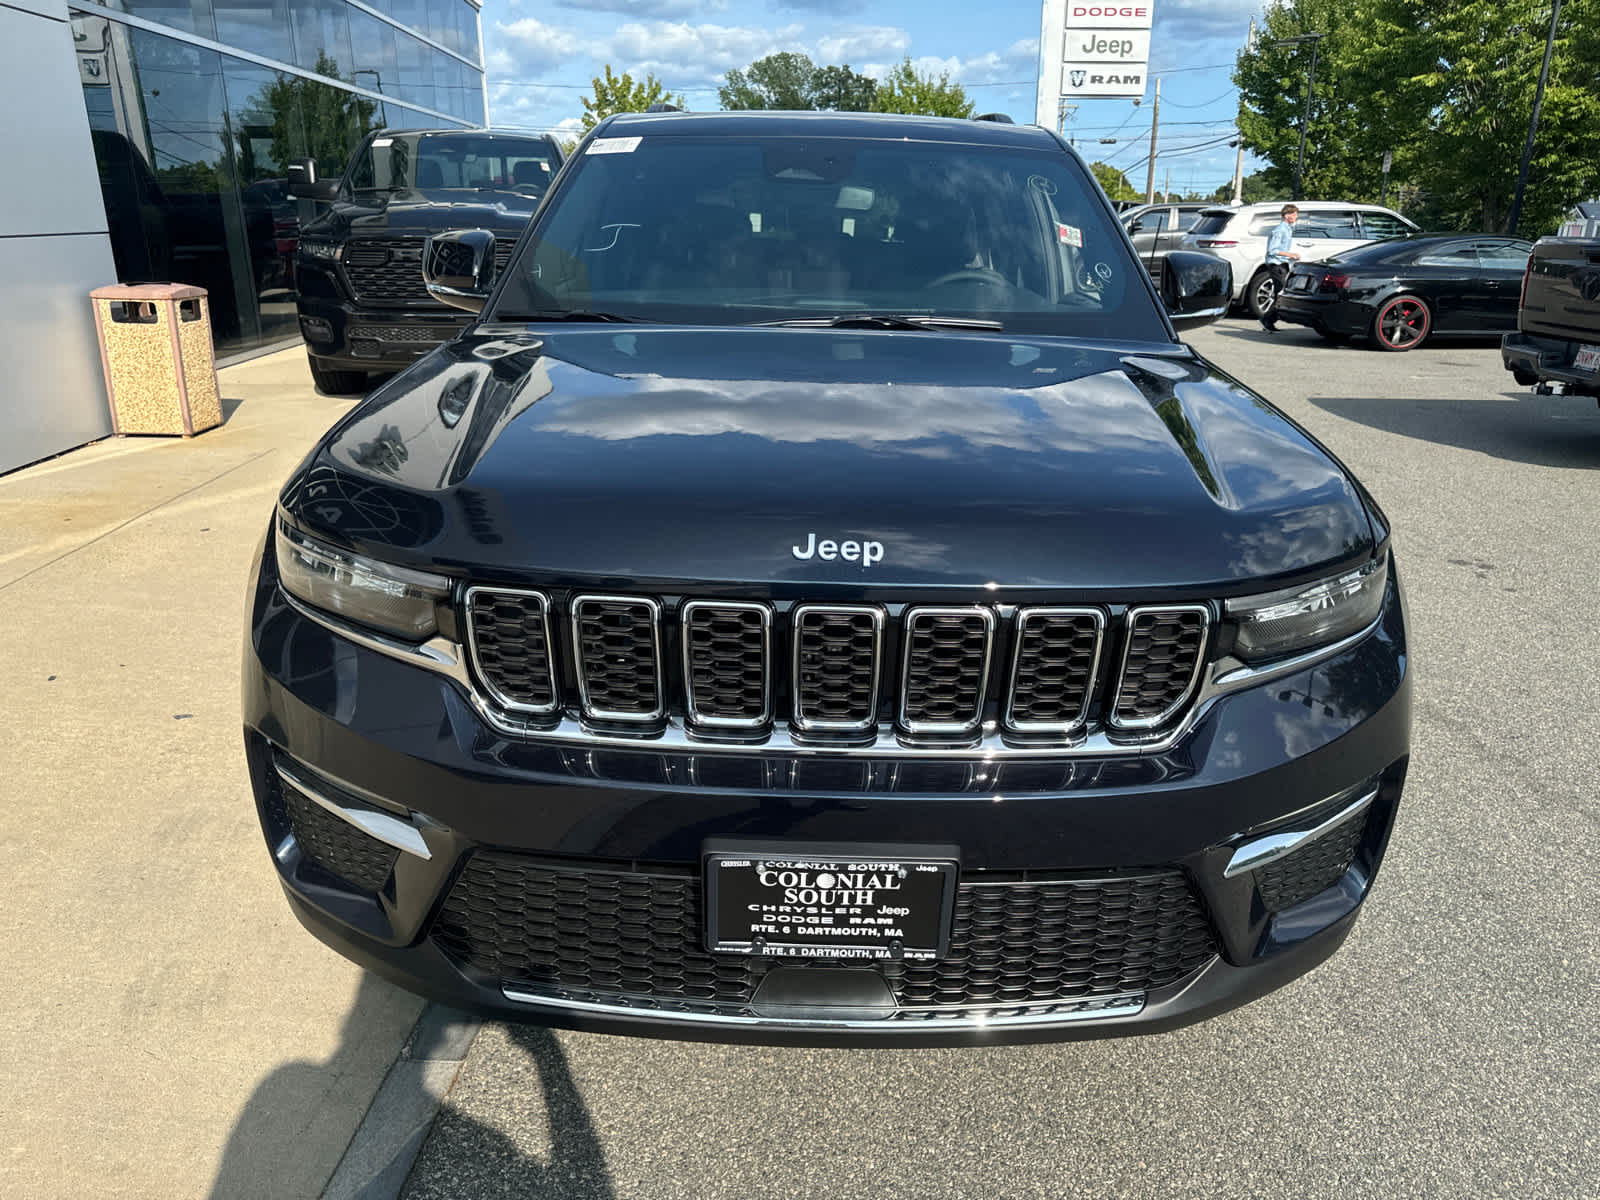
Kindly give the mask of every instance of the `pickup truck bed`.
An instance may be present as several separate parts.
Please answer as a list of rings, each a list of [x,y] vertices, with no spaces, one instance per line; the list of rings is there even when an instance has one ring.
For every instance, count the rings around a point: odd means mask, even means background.
[[[1502,337],[1502,362],[1521,385],[1560,385],[1560,390],[1600,398],[1600,239],[1553,238],[1538,240],[1530,257],[1518,317],[1518,331]]]

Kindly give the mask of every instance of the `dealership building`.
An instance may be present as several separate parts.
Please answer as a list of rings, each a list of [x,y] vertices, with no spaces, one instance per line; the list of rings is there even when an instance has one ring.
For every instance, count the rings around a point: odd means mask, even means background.
[[[108,435],[111,428],[88,293],[107,283],[155,281],[196,284],[208,289],[216,353],[222,361],[297,337],[293,253],[299,222],[312,216],[311,202],[289,198],[285,178],[290,160],[315,156],[320,174],[337,174],[361,138],[374,128],[480,127],[486,118],[479,7],[471,0],[116,0],[106,5],[49,0],[0,0],[0,107],[11,115],[0,140],[8,167],[0,207],[0,270],[8,310],[0,335],[0,472]]]

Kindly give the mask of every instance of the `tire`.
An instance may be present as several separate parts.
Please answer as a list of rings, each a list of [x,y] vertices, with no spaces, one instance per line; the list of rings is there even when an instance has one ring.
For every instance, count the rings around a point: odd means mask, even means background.
[[[1409,351],[1422,345],[1431,331],[1431,310],[1422,298],[1409,294],[1400,294],[1383,302],[1373,319],[1370,331],[1371,339],[1379,349],[1391,352]]]
[[[1252,276],[1244,294],[1244,306],[1251,316],[1259,320],[1270,315],[1276,306],[1277,290],[1277,281],[1272,273],[1263,269],[1258,271]]]
[[[321,366],[317,358],[308,354],[308,361],[313,381],[317,390],[326,396],[360,394],[366,391],[367,373],[360,371],[338,370]]]

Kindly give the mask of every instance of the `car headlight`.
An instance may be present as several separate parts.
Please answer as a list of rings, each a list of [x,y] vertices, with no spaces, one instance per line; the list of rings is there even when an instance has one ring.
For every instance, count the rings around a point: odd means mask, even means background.
[[[1227,601],[1226,609],[1237,628],[1234,653],[1249,663],[1275,658],[1334,642],[1367,627],[1379,615],[1387,586],[1388,556],[1384,555],[1357,569],[1309,586]]]
[[[449,596],[450,580],[446,577],[392,565],[327,546],[291,528],[281,516],[276,523],[276,554],[280,583],[289,594],[314,607],[410,640],[422,640],[437,631],[435,605]]]
[[[308,257],[319,261],[334,262],[339,260],[341,253],[341,245],[335,242],[310,239],[302,237],[298,244],[299,250]]]

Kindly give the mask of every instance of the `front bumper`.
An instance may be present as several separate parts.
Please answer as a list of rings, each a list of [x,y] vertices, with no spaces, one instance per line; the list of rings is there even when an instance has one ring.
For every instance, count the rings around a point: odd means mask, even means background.
[[[1378,624],[1360,642],[1304,671],[1222,697],[1177,744],[1158,754],[978,762],[865,763],[846,753],[797,760],[792,752],[730,756],[580,748],[513,739],[485,723],[456,682],[363,647],[303,614],[277,588],[269,553],[253,586],[244,671],[245,743],[262,827],[294,913],[322,941],[405,988],[483,1014],[575,1028],[681,1038],[800,1044],[979,1044],[1118,1035],[1176,1027],[1242,1004],[1310,970],[1346,937],[1384,854],[1406,775],[1411,686],[1397,580]],[[784,995],[771,995],[772,962],[704,951],[699,861],[710,837],[877,845],[908,840],[958,846],[965,908],[949,961],[922,975],[896,965],[786,967]],[[864,1011],[860,984],[894,994],[894,1004]],[[728,768],[754,763],[746,779]]]
[[[1502,360],[1505,367],[1522,383],[1552,382],[1565,384],[1571,392],[1600,398],[1600,376],[1593,371],[1577,368],[1574,359],[1579,343],[1565,339],[1540,337],[1516,332],[1503,335],[1501,346]]]
[[[470,314],[441,305],[437,309],[363,308],[346,302],[302,295],[298,305],[300,329],[309,354],[331,369],[387,373],[399,371],[464,330],[474,319]]]

